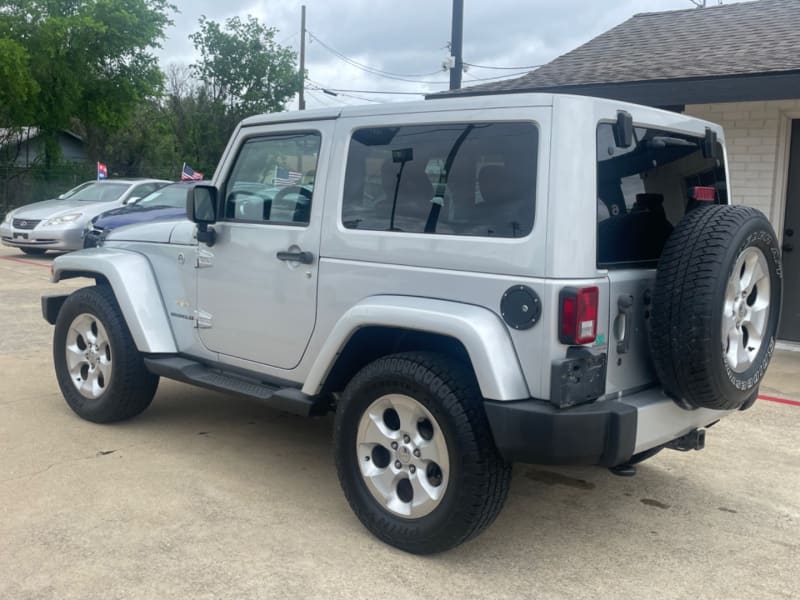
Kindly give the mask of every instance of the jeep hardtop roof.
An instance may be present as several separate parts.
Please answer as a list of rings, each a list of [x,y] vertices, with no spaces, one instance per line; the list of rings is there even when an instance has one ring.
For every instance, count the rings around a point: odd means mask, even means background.
[[[634,104],[617,100],[569,94],[535,93],[504,94],[435,99],[409,102],[390,102],[378,104],[325,108],[300,111],[290,111],[279,113],[254,115],[243,120],[239,127],[248,127],[272,124],[387,115],[399,115],[423,112],[443,112],[459,110],[476,110],[496,108],[514,108],[552,106],[560,98],[583,101],[587,106],[605,105],[616,109],[646,111],[657,115],[703,122],[717,132],[718,136],[723,137],[722,128],[715,124],[693,117],[661,109]]]

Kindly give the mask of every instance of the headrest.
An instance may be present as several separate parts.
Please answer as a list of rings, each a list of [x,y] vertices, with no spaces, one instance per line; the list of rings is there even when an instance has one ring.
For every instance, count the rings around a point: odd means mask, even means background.
[[[636,195],[636,198],[633,210],[653,210],[663,206],[664,200],[664,195],[659,193],[640,193]]]
[[[506,166],[500,165],[487,165],[480,169],[478,179],[479,189],[482,197],[489,203],[502,202],[513,198],[514,193],[513,186],[514,179],[511,175],[510,171]]]

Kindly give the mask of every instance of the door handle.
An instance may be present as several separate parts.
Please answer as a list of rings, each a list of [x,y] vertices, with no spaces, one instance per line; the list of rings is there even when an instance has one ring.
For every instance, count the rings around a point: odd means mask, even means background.
[[[623,354],[629,352],[630,340],[630,329],[633,325],[632,318],[634,299],[632,295],[620,295],[618,299],[618,313],[614,323],[614,332],[617,339],[617,354]]]
[[[314,259],[313,253],[306,251],[279,251],[276,255],[277,259],[289,262],[297,262],[303,264],[312,264]]]

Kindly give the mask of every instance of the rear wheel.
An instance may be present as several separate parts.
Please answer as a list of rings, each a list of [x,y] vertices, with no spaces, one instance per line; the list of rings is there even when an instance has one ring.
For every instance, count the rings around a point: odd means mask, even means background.
[[[509,488],[511,465],[503,460],[495,447],[474,375],[460,363],[438,355],[425,353],[408,353],[381,358],[361,370],[348,385],[337,408],[335,431],[335,448],[337,469],[343,490],[353,510],[365,526],[381,540],[408,552],[423,554],[444,551],[475,536],[492,522],[502,507]]]
[[[57,379],[64,398],[76,414],[89,421],[103,423],[123,420],[138,415],[149,406],[157,388],[158,377],[148,372],[135,345],[112,292],[108,286],[99,285],[78,290],[68,297],[59,311],[55,326],[53,352]]]
[[[44,255],[46,252],[46,248],[19,248],[24,254],[34,256]]]

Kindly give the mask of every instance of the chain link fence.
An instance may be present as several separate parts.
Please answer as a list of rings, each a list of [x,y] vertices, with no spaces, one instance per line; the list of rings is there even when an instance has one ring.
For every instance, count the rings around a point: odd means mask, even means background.
[[[85,163],[71,163],[48,168],[40,165],[28,167],[0,166],[0,208],[3,214],[16,207],[31,203],[56,197],[84,181],[96,179],[96,163]]]

